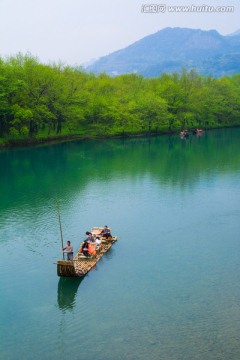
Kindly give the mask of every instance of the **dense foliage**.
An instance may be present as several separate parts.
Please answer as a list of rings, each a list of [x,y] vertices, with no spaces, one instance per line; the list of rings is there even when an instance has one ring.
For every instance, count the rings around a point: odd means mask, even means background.
[[[6,59],[0,59],[0,137],[2,142],[13,140],[35,138],[46,138],[58,135],[80,134],[95,135],[117,135],[166,131],[173,131],[185,128],[201,127],[206,128],[240,125],[240,75],[218,79],[200,76],[193,70],[189,72],[183,70],[181,74],[174,73],[170,75],[164,74],[157,78],[147,78],[134,74],[111,77],[105,74],[95,75],[86,73],[80,69],[64,66],[60,64],[46,65],[42,64],[32,56],[20,54]]]

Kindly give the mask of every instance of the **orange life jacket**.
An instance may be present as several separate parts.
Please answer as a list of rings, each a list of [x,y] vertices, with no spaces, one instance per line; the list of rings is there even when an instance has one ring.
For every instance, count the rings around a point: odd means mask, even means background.
[[[89,243],[88,246],[88,251],[89,255],[96,255],[95,245]]]

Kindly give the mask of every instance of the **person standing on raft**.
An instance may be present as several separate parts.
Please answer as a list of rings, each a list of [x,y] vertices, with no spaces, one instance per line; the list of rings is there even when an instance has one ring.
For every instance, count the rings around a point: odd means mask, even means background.
[[[67,253],[67,260],[68,260],[72,261],[73,259],[73,248],[70,241],[67,241],[67,246],[62,249],[63,253]]]

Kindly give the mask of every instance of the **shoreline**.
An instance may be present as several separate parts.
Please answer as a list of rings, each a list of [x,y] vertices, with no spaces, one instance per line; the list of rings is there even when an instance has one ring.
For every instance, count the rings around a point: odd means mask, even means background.
[[[74,135],[52,136],[54,137],[36,139],[36,138],[21,140],[11,140],[7,143],[0,144],[0,150],[9,150],[18,148],[29,147],[34,147],[42,145],[57,144],[63,142],[68,142],[78,140],[92,140],[109,139],[113,139],[145,137],[150,137],[166,135],[170,135],[179,134],[180,130],[162,130],[164,131],[152,132],[148,132],[132,134],[112,135],[91,135],[87,134],[83,135]],[[236,128],[240,127],[240,125],[236,125],[234,126],[228,126],[204,129],[203,128],[204,133],[206,131],[221,129],[226,128]],[[190,133],[195,129],[189,129]]]
[[[11,140],[7,143],[0,144],[0,150],[8,149],[12,149],[26,147],[33,147],[41,145],[54,144],[63,142],[67,142],[77,140],[92,140],[107,139],[130,138],[150,136],[170,135],[178,133],[178,131],[161,131],[157,132],[150,132],[133,134],[117,135],[88,135],[90,134],[82,135],[70,135],[56,136],[47,138],[33,139],[35,138],[23,140]]]

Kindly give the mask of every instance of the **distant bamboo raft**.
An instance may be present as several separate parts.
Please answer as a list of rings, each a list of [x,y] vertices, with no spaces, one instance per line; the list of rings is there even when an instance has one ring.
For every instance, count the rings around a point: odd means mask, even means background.
[[[82,253],[77,253],[74,258],[73,261],[69,261],[61,260],[57,261],[57,272],[58,276],[63,277],[82,277],[86,275],[97,263],[101,258],[111,247],[117,240],[117,239],[116,235],[109,240],[106,240],[102,239],[102,242],[100,248],[97,252],[95,256],[89,257],[84,256]]]

